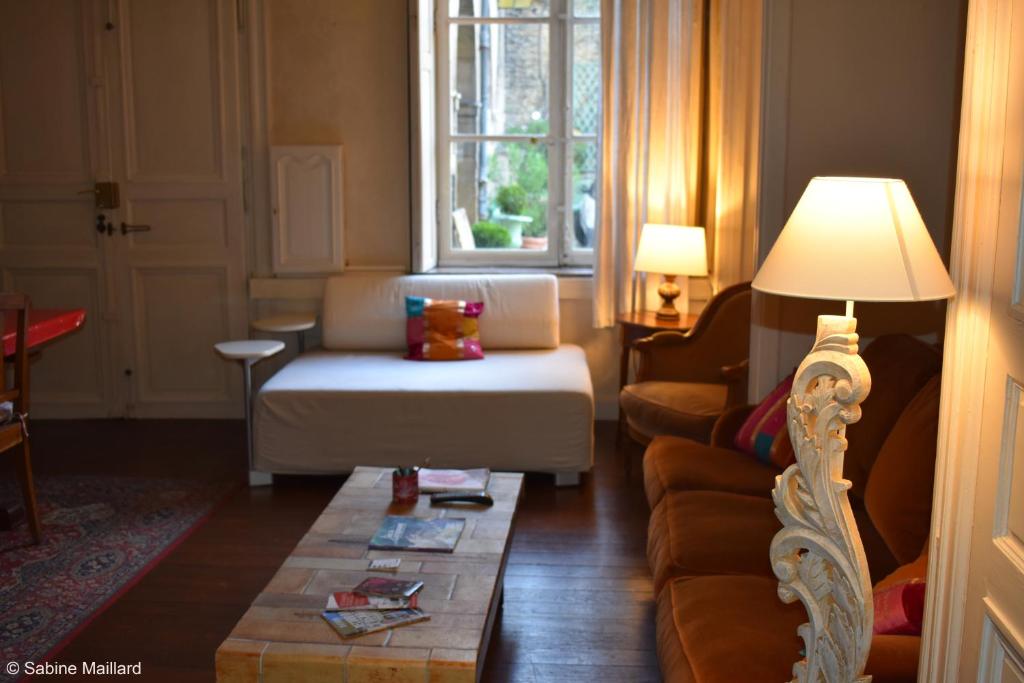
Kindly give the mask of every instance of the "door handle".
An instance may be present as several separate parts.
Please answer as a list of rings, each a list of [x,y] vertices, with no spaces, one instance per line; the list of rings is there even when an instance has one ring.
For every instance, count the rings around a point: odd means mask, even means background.
[[[98,214],[96,217],[96,230],[101,234],[105,233],[108,235],[112,235],[114,230],[112,223],[107,222],[105,214]]]
[[[152,230],[151,225],[137,224],[128,224],[122,221],[121,226],[121,232],[123,236],[134,232],[147,232]]]

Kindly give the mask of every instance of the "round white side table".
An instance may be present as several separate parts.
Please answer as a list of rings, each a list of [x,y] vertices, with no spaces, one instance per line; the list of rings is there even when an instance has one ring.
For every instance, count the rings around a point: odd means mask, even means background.
[[[282,314],[263,318],[251,322],[252,329],[259,331],[271,333],[297,333],[298,339],[298,353],[302,354],[305,350],[305,333],[316,325],[318,315],[314,312]]]
[[[253,449],[251,367],[261,360],[268,358],[278,353],[285,348],[284,342],[277,340],[242,340],[222,342],[213,345],[216,351],[223,359],[239,361],[243,363],[245,413],[247,438],[247,449],[249,468],[249,486],[272,485],[272,473],[254,471],[253,465]]]

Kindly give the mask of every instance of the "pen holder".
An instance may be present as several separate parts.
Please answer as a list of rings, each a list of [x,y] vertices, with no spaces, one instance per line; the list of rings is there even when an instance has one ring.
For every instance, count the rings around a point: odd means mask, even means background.
[[[393,502],[397,504],[415,504],[418,500],[419,495],[418,472],[415,468],[400,468],[393,471],[392,477],[393,489]]]

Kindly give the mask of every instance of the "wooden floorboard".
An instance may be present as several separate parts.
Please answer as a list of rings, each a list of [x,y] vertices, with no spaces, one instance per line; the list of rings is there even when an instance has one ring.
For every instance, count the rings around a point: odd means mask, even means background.
[[[637,458],[636,448],[616,449],[614,423],[597,423],[596,467],[579,488],[556,489],[550,476],[529,475],[519,515],[505,581],[505,601],[490,642],[484,681],[517,683],[570,682],[654,682],[660,680],[655,650],[653,594],[645,556],[647,512],[638,466],[626,477],[623,457]],[[143,662],[143,680],[185,682],[214,680],[213,652],[344,481],[338,477],[279,477],[272,488],[250,489],[242,486],[213,513],[209,520],[136,585],[81,632],[56,658],[61,662],[104,661]],[[35,468],[38,474],[105,474],[243,481],[245,475],[244,428],[238,421],[37,421],[33,426]]]

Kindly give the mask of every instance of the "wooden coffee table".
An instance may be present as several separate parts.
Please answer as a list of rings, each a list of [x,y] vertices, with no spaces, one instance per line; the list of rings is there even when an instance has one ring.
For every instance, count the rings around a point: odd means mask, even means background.
[[[422,494],[416,506],[391,505],[391,469],[358,467],[215,653],[217,678],[220,683],[302,681],[471,683],[480,680],[491,631],[501,600],[503,577],[511,542],[515,515],[523,484],[523,474],[492,473],[488,489],[496,503],[490,508],[430,507],[428,496]],[[330,592],[351,589],[368,576],[394,576],[424,581],[418,603],[431,620],[343,641],[320,616]],[[367,544],[386,514],[458,517],[468,520],[454,553],[370,551]],[[367,572],[370,559],[395,556],[403,560],[398,574]]]

